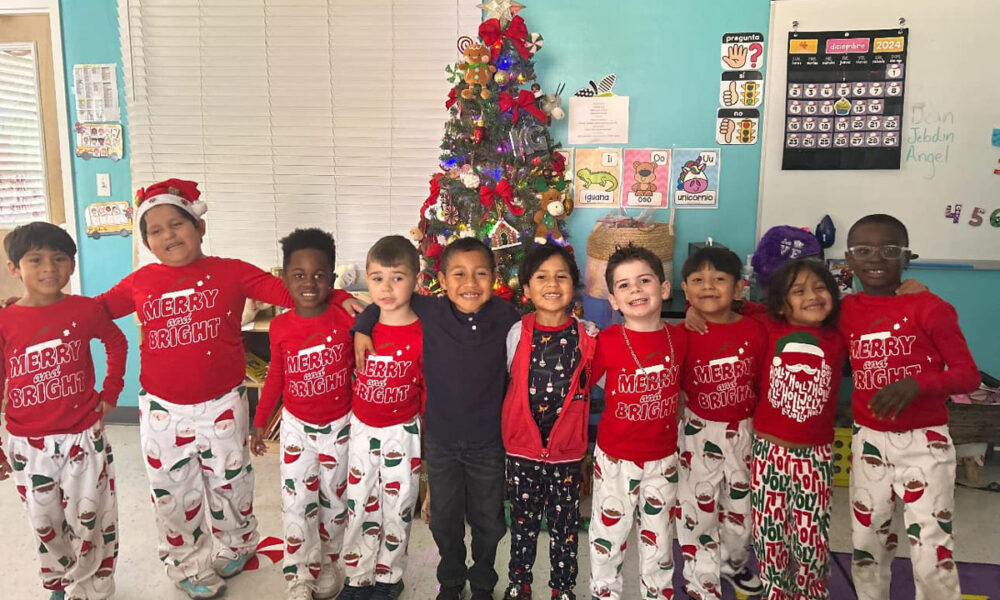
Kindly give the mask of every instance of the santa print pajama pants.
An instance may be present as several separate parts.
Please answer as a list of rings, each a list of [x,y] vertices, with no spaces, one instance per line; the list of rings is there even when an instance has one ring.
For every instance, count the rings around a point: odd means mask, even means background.
[[[395,583],[402,580],[414,506],[418,497],[421,459],[420,424],[417,417],[403,424],[384,427],[372,427],[353,417],[351,424],[351,438],[348,452],[349,478],[347,486],[348,521],[344,541],[344,556],[346,582],[354,586],[370,586],[376,582]]]
[[[34,534],[40,561],[40,574],[44,588],[51,591],[66,590],[67,598],[91,600],[107,598],[114,593],[115,587],[113,578],[118,551],[117,512],[112,449],[105,436],[102,421],[82,432],[35,437],[9,436],[8,453],[17,490],[25,506],[29,522]]]
[[[954,509],[955,453],[947,425],[899,432],[883,432],[856,425],[852,438],[851,499],[854,555],[851,569],[859,600],[881,600],[889,597],[890,568],[899,539],[893,528],[892,518],[896,499],[901,497],[906,531],[911,547],[911,560],[917,600],[958,600],[961,595],[956,565],[952,557],[953,548],[952,519]]]
[[[285,541],[283,572],[289,587],[302,583],[316,591],[318,578],[321,571],[337,570],[348,513],[345,491],[347,485],[349,436],[351,431],[351,412],[326,425],[311,424],[298,419],[287,410],[283,410],[280,427],[281,459],[279,470],[282,483],[282,519]]]
[[[750,478],[752,430],[751,418],[729,423],[704,420],[687,410],[681,424],[684,434],[681,440],[680,469],[678,500],[681,510],[677,527],[677,537],[685,557],[684,572],[688,590],[705,599],[721,597],[720,566],[724,559],[736,572],[745,567],[749,559],[750,533]]]
[[[549,586],[552,590],[573,592],[579,571],[577,559],[580,515],[581,462],[552,464],[527,460],[508,456],[506,463],[507,496],[510,502],[511,544],[509,567],[509,582],[529,586],[533,581],[532,569],[537,554],[537,540],[544,515],[550,536],[549,553],[551,568]]]
[[[192,405],[175,404],[145,392],[140,392],[140,440],[146,460],[146,469],[152,491],[151,497],[160,539],[158,550],[169,578],[177,582],[191,577],[196,581],[213,575],[213,559],[228,560],[255,549],[258,541],[257,524],[253,511],[254,475],[249,461],[248,432],[249,419],[245,389],[241,386],[215,399]],[[213,554],[213,537],[222,547]]]
[[[672,580],[673,574],[671,508],[675,505],[678,479],[676,452],[662,459],[647,461],[641,464],[608,456],[598,446],[595,450],[593,486],[593,510],[589,532],[591,559],[591,592],[597,599],[621,599],[623,583],[621,573],[627,539],[634,521],[638,523],[639,536],[640,586],[645,598],[671,598],[673,593]]]
[[[753,457],[751,498],[753,522],[752,534],[760,568],[760,577],[763,585],[762,600],[828,599],[829,561],[828,539],[832,472],[831,444],[826,444],[805,448],[787,448],[755,436],[752,443]]]

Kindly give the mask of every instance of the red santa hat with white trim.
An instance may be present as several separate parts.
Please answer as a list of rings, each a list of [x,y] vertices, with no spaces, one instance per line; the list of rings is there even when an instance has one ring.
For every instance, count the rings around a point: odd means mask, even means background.
[[[135,200],[136,210],[136,221],[140,220],[149,209],[162,205],[173,205],[190,214],[196,219],[200,219],[207,211],[207,205],[205,201],[200,199],[200,193],[197,182],[172,178],[153,184],[146,188],[139,188],[136,192]]]

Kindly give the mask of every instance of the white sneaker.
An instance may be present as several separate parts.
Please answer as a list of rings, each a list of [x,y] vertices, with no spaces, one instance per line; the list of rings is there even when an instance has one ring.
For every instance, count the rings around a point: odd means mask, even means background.
[[[746,596],[755,596],[760,595],[763,590],[762,583],[757,575],[746,566],[738,571],[733,568],[728,562],[724,561],[720,567],[720,572],[721,578],[727,582],[737,591]]]
[[[326,562],[322,565],[320,573],[315,582],[315,589],[312,597],[317,600],[325,600],[336,597],[343,589],[345,577],[343,567],[340,563]]]
[[[306,583],[297,583],[289,589],[285,600],[313,600],[314,598],[311,588]]]

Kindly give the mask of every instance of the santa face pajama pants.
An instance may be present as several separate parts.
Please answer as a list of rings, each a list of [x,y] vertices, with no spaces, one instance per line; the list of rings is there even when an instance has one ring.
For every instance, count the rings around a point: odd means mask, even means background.
[[[351,422],[351,436],[347,462],[349,469],[347,492],[348,521],[344,541],[344,557],[346,583],[361,587],[372,585],[376,582],[395,583],[402,579],[414,506],[418,496],[421,458],[419,421],[415,418],[406,423],[385,427],[373,427],[365,424],[355,417]]]
[[[35,437],[9,436],[8,453],[17,490],[23,501],[39,552],[40,574],[44,588],[51,591],[66,590],[67,598],[91,600],[107,598],[114,593],[115,587],[113,578],[118,550],[117,513],[112,450],[105,436],[102,421],[82,432]]]
[[[678,502],[681,510],[677,528],[677,536],[685,557],[684,572],[688,590],[705,599],[721,597],[720,566],[724,559],[736,572],[745,567],[749,559],[751,519],[750,510],[751,418],[729,423],[704,420],[687,410],[682,425]]]
[[[549,553],[551,568],[549,586],[552,590],[572,592],[576,584],[578,569],[577,560],[580,514],[581,462],[555,464],[532,461],[508,456],[506,463],[507,496],[510,502],[510,524],[511,544],[509,567],[509,582],[529,586],[533,581],[532,568],[537,554],[537,540],[544,515],[550,536]]]
[[[627,539],[635,520],[638,524],[639,536],[640,586],[645,598],[672,598],[673,560],[672,556],[673,534],[671,523],[671,507],[675,506],[678,478],[676,453],[661,459],[638,464],[608,456],[598,446],[595,450],[593,486],[593,510],[589,532],[591,559],[591,592],[596,598],[617,600],[622,597],[622,580],[621,571]]]
[[[189,578],[198,581],[213,574],[213,559],[227,560],[255,550],[258,541],[257,524],[253,511],[254,475],[249,461],[248,434],[249,417],[244,388],[241,386],[215,399],[192,405],[175,404],[146,392],[140,392],[140,440],[144,454],[160,541],[158,550],[169,577],[176,582]],[[222,545],[213,557],[213,537]]]
[[[283,572],[289,587],[303,583],[316,591],[320,571],[334,569],[341,552],[345,525],[348,519],[348,505],[345,498],[348,468],[347,452],[351,430],[351,413],[325,425],[311,424],[298,419],[287,410],[283,410],[280,431],[282,454],[279,470],[282,483],[282,519],[285,541]]]
[[[890,567],[900,537],[893,529],[892,520],[896,498],[902,498],[906,531],[911,547],[911,560],[917,600],[958,600],[961,596],[957,570],[952,555],[954,544],[952,529],[956,460],[947,425],[900,432],[883,432],[856,425],[852,439],[851,491],[853,552],[852,577],[860,600],[879,600],[889,597]]]
[[[804,448],[786,448],[755,436],[752,443],[753,455],[751,494],[754,545],[760,566],[760,577],[763,585],[762,600],[828,599],[829,557],[830,490],[832,475],[832,457],[830,444]]]

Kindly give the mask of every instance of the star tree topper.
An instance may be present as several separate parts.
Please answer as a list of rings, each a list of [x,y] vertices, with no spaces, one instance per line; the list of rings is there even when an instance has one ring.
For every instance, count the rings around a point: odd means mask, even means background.
[[[519,3],[514,0],[486,0],[476,6],[487,13],[487,19],[494,18],[498,19],[504,28],[512,18],[520,10],[524,8],[524,5]]]

